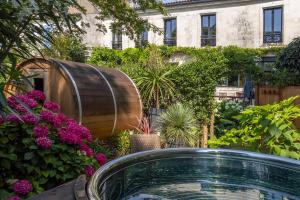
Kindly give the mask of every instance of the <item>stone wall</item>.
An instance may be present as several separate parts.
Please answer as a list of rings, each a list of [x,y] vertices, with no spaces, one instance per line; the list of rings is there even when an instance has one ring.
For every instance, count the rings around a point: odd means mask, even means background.
[[[207,3],[199,3],[171,6],[167,7],[169,13],[168,16],[164,16],[154,11],[148,11],[145,13],[140,13],[141,16],[163,30],[164,23],[164,19],[170,17],[175,17],[177,20],[177,46],[192,47],[201,47],[200,43],[201,33],[201,15],[208,14],[216,14],[217,32],[217,46],[236,45],[242,47],[249,47],[253,48],[264,47],[263,40],[263,9],[271,7],[283,6],[283,45],[287,44],[294,38],[300,35],[300,12],[297,11],[300,7],[300,0],[239,0],[224,0],[222,1],[210,1]],[[89,22],[91,27],[87,29],[87,34],[84,38],[88,46],[102,46],[111,47],[112,36],[109,27],[111,20],[107,19],[104,23],[108,30],[106,34],[101,33],[96,31],[95,24],[94,13],[89,13],[84,18],[84,22]],[[159,45],[163,45],[163,36],[157,33],[149,32],[149,42]],[[123,48],[133,47],[136,45],[129,38],[123,35]]]

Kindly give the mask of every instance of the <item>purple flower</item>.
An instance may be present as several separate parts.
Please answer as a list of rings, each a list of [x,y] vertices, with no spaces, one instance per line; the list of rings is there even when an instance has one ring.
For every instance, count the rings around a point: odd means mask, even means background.
[[[59,138],[61,141],[62,142],[67,144],[71,144],[76,145],[74,144],[79,144],[81,143],[81,139],[80,139],[79,135],[75,134],[77,133],[69,132],[71,131],[64,129],[60,129],[62,130],[59,130],[58,134]]]
[[[43,149],[47,149],[51,148],[51,147],[53,143],[53,141],[47,137],[39,137],[35,139],[36,144]]]
[[[30,192],[32,191],[32,187],[31,183],[27,180],[20,180],[16,182],[13,186],[13,191],[17,194],[22,195],[26,195]]]
[[[15,107],[15,108],[17,112],[22,113],[27,113],[28,112],[27,109],[22,105],[20,104]]]
[[[47,125],[42,125],[41,124],[37,125],[35,128],[34,126],[33,132],[35,137],[44,137],[48,136],[49,130]]]
[[[37,101],[31,98],[26,95],[19,95],[15,97],[20,100],[29,107],[32,108],[34,108],[38,106],[38,103],[36,102]]]
[[[90,177],[94,174],[94,170],[92,166],[88,165],[89,166],[86,166],[84,170],[86,175],[89,177]]]
[[[93,150],[86,144],[80,144],[80,150],[84,152],[85,152],[85,154],[89,157],[93,157]]]
[[[12,96],[8,98],[7,101],[8,105],[13,108],[18,104],[16,100],[15,101],[15,97]]]
[[[33,90],[29,92],[28,91],[27,96],[38,101],[44,101],[46,98],[45,94],[41,91],[37,90]]]
[[[37,118],[32,114],[30,113],[26,113],[28,114],[25,114],[21,117],[24,122],[28,124],[35,124],[37,122]]]
[[[52,122],[54,121],[55,115],[50,111],[46,110],[42,110],[40,113],[40,119],[45,121]]]
[[[98,153],[98,155],[97,153],[95,157],[98,162],[101,166],[105,164],[107,161],[107,156],[106,158],[105,154],[101,153]]]
[[[53,102],[47,101],[44,103],[44,108],[45,108],[53,112],[59,112],[60,108],[59,104]]]
[[[15,195],[15,196],[10,197],[6,200],[21,200],[21,198],[20,197]]]
[[[80,127],[80,134],[82,139],[85,139],[90,142],[91,140],[92,142],[92,135],[89,130],[90,129],[88,129],[85,127],[81,125],[79,125]]]
[[[21,122],[20,118],[19,118],[14,114],[9,114],[6,119],[8,122],[17,123],[17,124]]]

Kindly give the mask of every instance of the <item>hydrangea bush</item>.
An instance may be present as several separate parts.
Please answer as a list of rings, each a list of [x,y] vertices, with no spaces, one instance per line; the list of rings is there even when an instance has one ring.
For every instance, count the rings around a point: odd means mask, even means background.
[[[79,124],[74,120],[67,117],[62,113],[60,113],[60,106],[56,103],[45,100],[45,96],[41,91],[34,91],[8,98],[8,105],[16,112],[0,118],[0,156],[1,160],[0,167],[0,196],[12,200],[26,198],[75,178],[84,172],[87,176],[92,176],[95,170],[100,166],[106,163],[107,159],[104,154],[95,152],[91,149],[92,136],[89,130],[85,127]]]

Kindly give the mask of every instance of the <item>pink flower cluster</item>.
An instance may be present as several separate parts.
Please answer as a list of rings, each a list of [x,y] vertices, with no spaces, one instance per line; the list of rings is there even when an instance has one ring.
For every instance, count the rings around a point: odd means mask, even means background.
[[[13,191],[17,194],[22,195],[26,195],[30,192],[32,191],[32,187],[31,183],[27,180],[20,180],[16,182],[13,186]]]
[[[46,98],[45,94],[42,92],[38,90],[33,90],[29,92],[28,91],[27,96],[38,101],[44,101]]]
[[[36,108],[38,106],[38,102],[27,95],[19,95],[15,96],[9,97],[7,101],[9,106],[13,108],[17,111],[21,113],[26,113],[29,111],[24,107],[26,106],[30,108],[31,109]]]
[[[8,102],[9,106],[19,113],[17,114],[19,115],[11,114],[4,118],[0,117],[0,125],[3,123],[14,123],[18,125],[26,124],[33,128],[33,139],[37,146],[42,149],[51,149],[54,143],[58,142],[70,145],[74,148],[78,149],[87,156],[96,160],[100,165],[104,165],[108,161],[105,155],[101,153],[96,154],[89,145],[92,140],[92,134],[87,128],[79,124],[74,120],[67,117],[62,113],[59,113],[61,107],[56,103],[45,100],[46,98],[43,92],[34,90],[28,93],[14,97],[9,97]],[[21,180],[14,184],[13,189],[16,195],[26,195],[32,190],[32,186],[28,180]],[[92,176],[94,172],[94,169],[92,165],[87,165],[84,170],[87,176]],[[13,196],[10,200],[17,200],[19,196]],[[29,112],[29,109],[33,109],[33,112]],[[24,102],[21,105],[20,101]],[[26,108],[22,105],[26,105]]]
[[[43,136],[44,137],[39,137],[35,139],[36,144],[43,149],[47,149],[51,148],[51,147],[53,143],[53,141],[47,137]]]
[[[49,132],[48,126],[46,125],[40,124],[36,126],[35,127],[33,130],[34,136],[37,137],[44,137],[48,136]]]
[[[53,112],[55,112],[55,113],[60,111],[60,106],[56,103],[48,101],[46,101],[43,106],[45,108]]]
[[[92,136],[89,130],[85,127],[72,120],[70,120],[66,122],[66,126],[60,129],[58,133],[58,135],[61,141],[68,144],[80,144],[85,140],[90,141],[92,140]]]
[[[82,143],[81,145],[80,143],[80,150],[84,152],[85,152],[85,154],[89,157],[93,157],[93,153],[94,154],[92,149],[86,144]]]
[[[21,117],[24,122],[28,124],[33,124],[37,123],[38,120],[36,116],[30,113],[27,113],[21,116]]]
[[[87,167],[86,165],[84,172],[85,170],[85,174],[89,177],[91,177],[94,173],[94,168],[92,166],[88,165]]]
[[[107,157],[102,153],[98,153],[98,155],[97,153],[95,157],[98,162],[101,166],[105,164],[107,161]]]

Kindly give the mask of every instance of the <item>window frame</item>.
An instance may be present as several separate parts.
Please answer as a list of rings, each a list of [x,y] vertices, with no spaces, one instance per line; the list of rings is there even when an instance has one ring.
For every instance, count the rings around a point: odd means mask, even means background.
[[[206,14],[201,14],[200,18],[201,20],[201,31],[200,44],[201,42],[200,46],[202,47],[207,46],[217,46],[217,17],[216,13],[204,13]],[[210,21],[211,16],[214,16],[215,18],[215,33],[214,37],[209,38],[209,34],[208,33],[207,38],[204,38],[203,31],[203,20],[204,22],[203,18],[206,17],[208,17],[208,32],[211,32]],[[214,40],[214,41],[213,45],[209,44],[209,42],[207,42],[208,41],[210,40]],[[203,41],[203,40],[207,40],[206,41],[207,43],[208,44],[204,44]]]
[[[283,43],[283,17],[284,11],[283,6],[276,6],[274,7],[269,7],[263,8],[263,43],[266,44]],[[275,33],[274,29],[275,25],[274,20],[275,22],[274,11],[277,9],[281,9],[281,19],[280,17],[281,22],[280,41],[276,42],[275,43],[273,38],[271,42],[266,41],[266,35],[268,32],[267,33],[265,29],[266,29],[265,24],[266,26],[265,19],[266,18],[265,15],[266,11],[271,10],[272,10],[272,32],[269,33],[273,34]],[[273,35],[272,37],[274,37]]]
[[[112,30],[112,49],[117,49],[122,50],[122,30],[120,29],[115,29],[117,30]],[[117,41],[116,39],[117,37]]]
[[[177,18],[175,17],[171,18],[165,18],[164,21],[164,45],[171,46],[177,46]],[[175,38],[166,38],[166,23],[169,21],[173,21],[171,20],[175,20],[175,28],[176,32],[175,30],[176,33]]]

